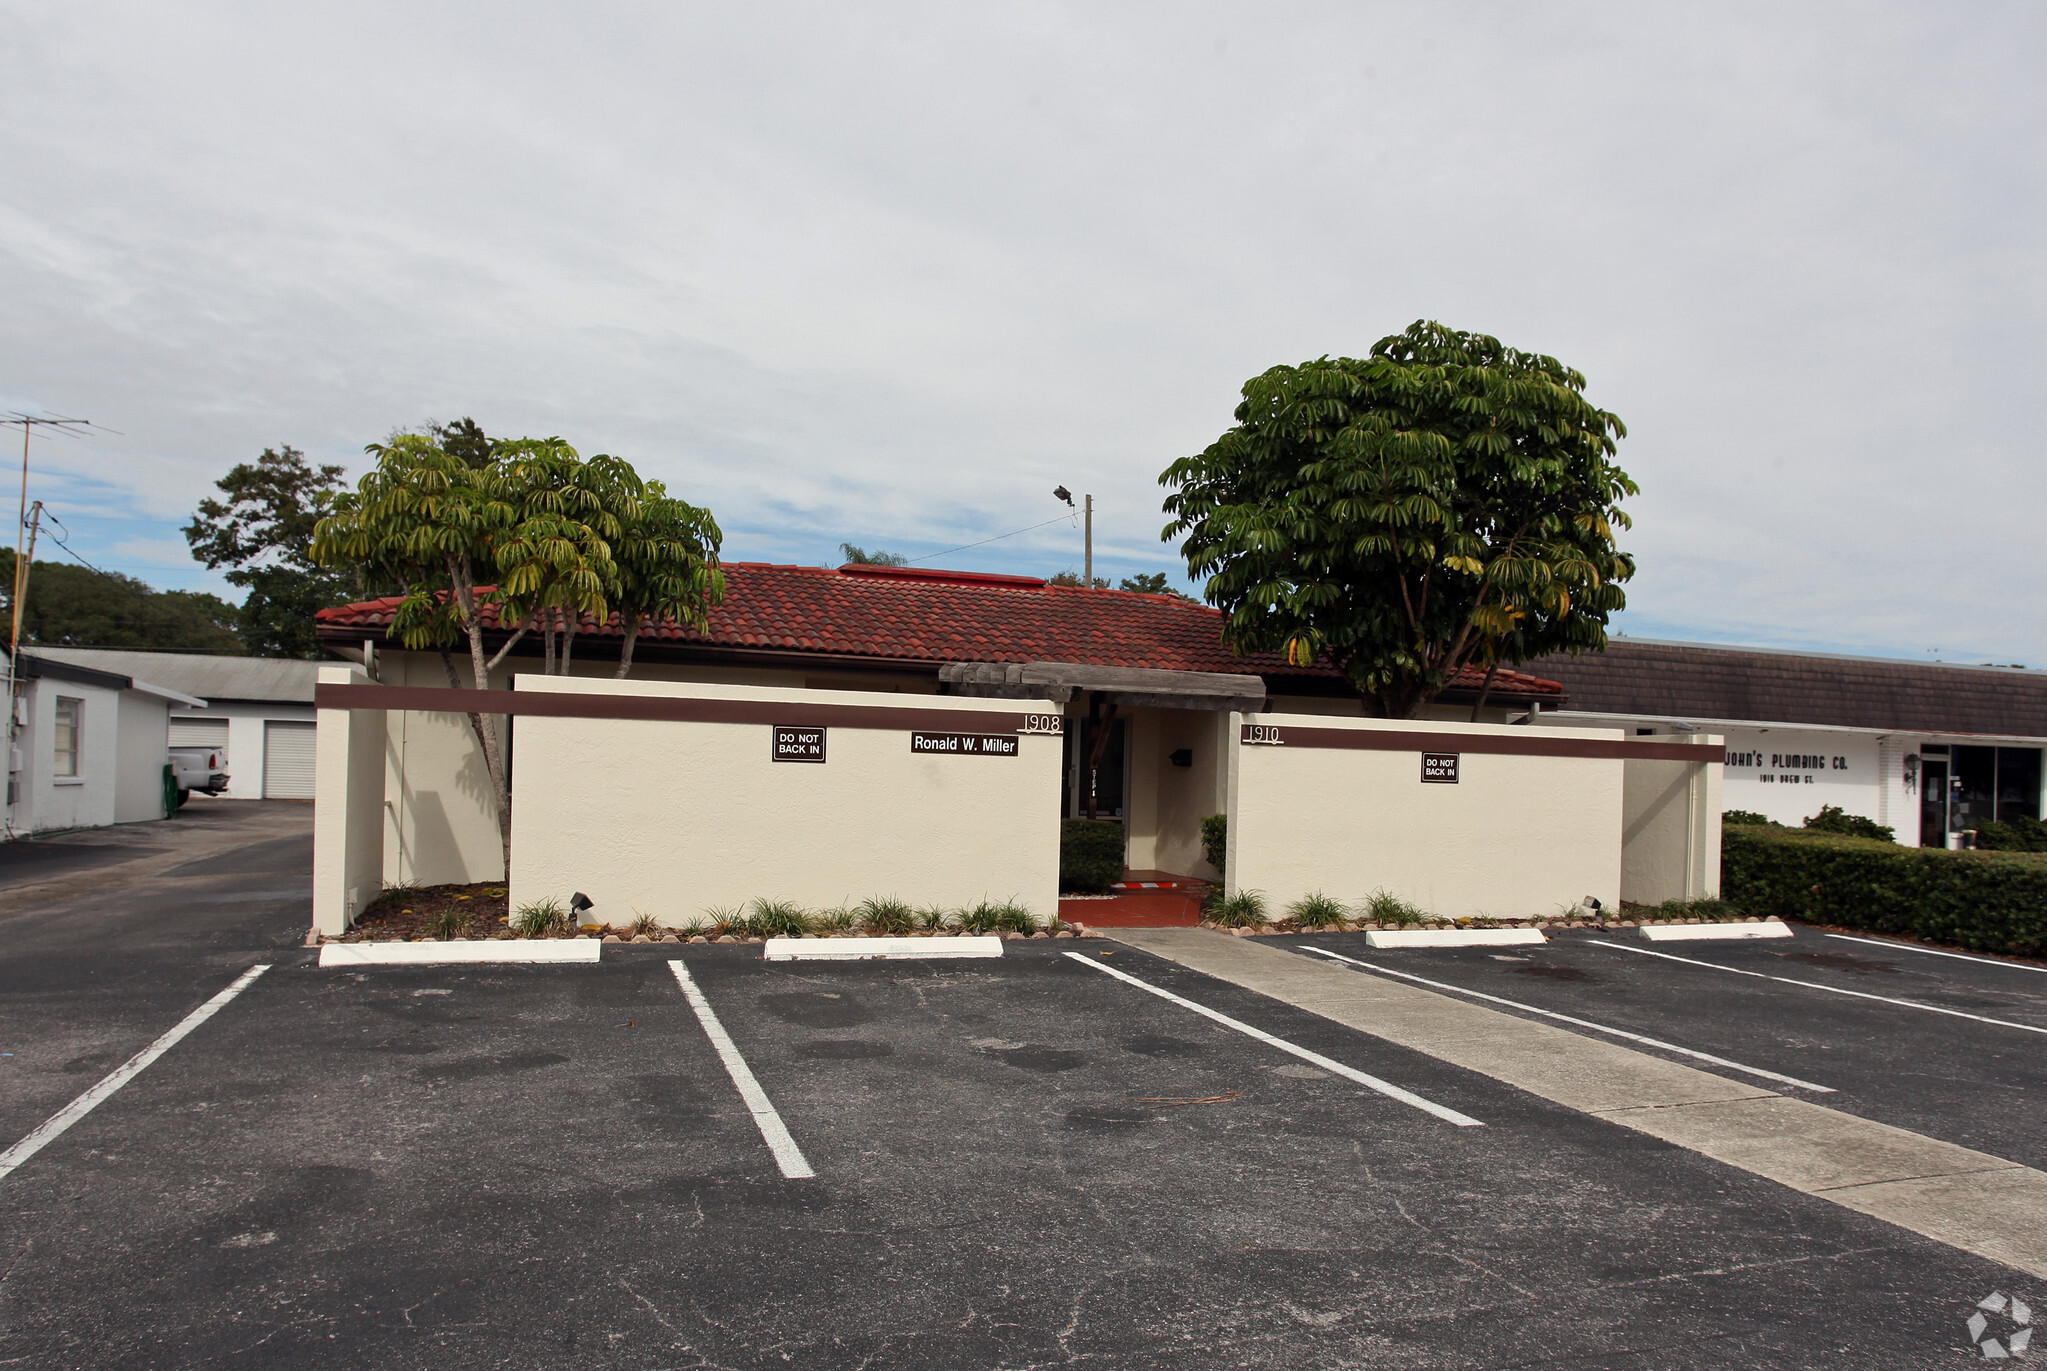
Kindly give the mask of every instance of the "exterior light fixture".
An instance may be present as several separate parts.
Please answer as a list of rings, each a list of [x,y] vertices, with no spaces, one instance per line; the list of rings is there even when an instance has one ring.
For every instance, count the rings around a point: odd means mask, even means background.
[[[1061,484],[1053,492],[1054,497],[1066,503],[1070,508],[1073,504],[1073,500],[1069,490]]]

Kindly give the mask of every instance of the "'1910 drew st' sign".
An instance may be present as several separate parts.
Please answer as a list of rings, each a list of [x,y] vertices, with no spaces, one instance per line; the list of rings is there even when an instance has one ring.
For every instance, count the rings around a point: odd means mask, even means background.
[[[916,731],[911,733],[911,749],[913,753],[951,755],[1017,756],[1019,745],[1018,735],[999,734],[944,733]]]

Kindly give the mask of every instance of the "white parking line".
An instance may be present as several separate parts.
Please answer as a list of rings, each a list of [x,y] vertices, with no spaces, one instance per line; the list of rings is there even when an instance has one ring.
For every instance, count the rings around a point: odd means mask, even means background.
[[[781,1118],[681,960],[670,960],[669,966],[744,1101],[785,1179],[810,1179],[816,1175]]]
[[[1970,961],[1975,963],[2043,973],[2047,973],[2047,967],[1975,956],[1922,947],[1917,945],[1887,940],[1829,933],[1827,937],[1857,942],[1895,950],[1900,950]]]
[[[1376,1077],[1299,1046],[1078,953],[1068,951],[1064,956],[1193,1011],[1225,1026],[1440,1119],[1462,1127],[1483,1127],[1480,1121]]]
[[[1504,998],[1437,981],[1363,961],[1317,947],[1301,944],[1301,949],[1376,972],[1412,981],[1434,988],[1506,1006],[1711,1063],[1783,1084],[1818,1093],[1835,1093],[1832,1088],[1631,1032]]]
[[[1686,963],[1692,965],[1775,981],[1852,997],[1860,998],[2047,1035],[2047,1028],[1996,1019],[1914,1001],[1889,997],[1712,963],[1596,939],[1586,939],[1585,944],[1599,946]]]
[[[269,968],[268,964],[252,966],[228,987],[202,1004],[148,1046],[113,1071],[0,1156],[0,1178],[4,1178],[72,1126],[213,1015]]]

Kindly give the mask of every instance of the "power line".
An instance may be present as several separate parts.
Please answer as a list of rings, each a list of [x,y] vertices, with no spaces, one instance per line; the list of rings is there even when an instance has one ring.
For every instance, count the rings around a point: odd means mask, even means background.
[[[914,564],[941,556],[945,556],[957,551],[966,550],[1011,537],[1059,522],[1070,522],[1074,516],[1070,513],[1028,527],[986,539],[908,560],[908,564]]]

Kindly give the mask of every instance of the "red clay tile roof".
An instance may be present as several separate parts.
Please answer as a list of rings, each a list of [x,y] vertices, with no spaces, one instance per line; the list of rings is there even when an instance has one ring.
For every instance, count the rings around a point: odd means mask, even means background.
[[[1172,596],[1054,586],[1034,577],[853,565],[835,569],[741,562],[724,564],[728,593],[702,633],[667,622],[641,630],[640,644],[818,653],[934,664],[956,661],[1049,662],[1319,679],[1335,685],[1337,674],[1330,668],[1291,669],[1278,654],[1234,655],[1220,642],[1221,611]],[[388,626],[399,600],[389,597],[317,612],[322,635],[341,641]],[[1502,669],[1492,686],[1495,698],[1559,699],[1564,692],[1555,682]],[[619,637],[621,630],[616,616],[601,626],[586,616],[578,636]],[[1456,685],[1476,690],[1480,673],[1470,673]]]

